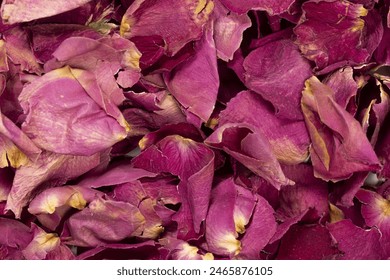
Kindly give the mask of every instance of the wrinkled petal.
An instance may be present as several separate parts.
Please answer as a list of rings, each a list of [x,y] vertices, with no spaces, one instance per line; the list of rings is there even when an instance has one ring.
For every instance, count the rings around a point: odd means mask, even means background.
[[[45,231],[34,224],[32,224],[33,239],[31,241],[22,251],[25,258],[29,260],[41,260],[46,259],[48,253],[54,250],[60,246],[60,238],[54,233],[46,233]]]
[[[153,145],[146,149],[138,156],[133,161],[134,167],[141,168],[157,173],[166,172],[179,176],[184,185],[182,190],[183,200],[188,201],[188,205],[192,214],[193,224],[195,231],[199,232],[201,222],[205,219],[210,197],[210,193],[214,167],[214,155],[213,151],[204,145],[178,135],[173,135],[166,137],[155,145]]]
[[[174,55],[187,43],[201,37],[203,25],[207,22],[209,16],[213,9],[214,5],[212,1],[203,0],[191,1],[187,0],[183,1],[167,0],[156,1],[148,0],[137,0],[129,7],[122,19],[120,30],[121,35],[126,38],[130,38],[136,36],[153,36],[157,35],[162,37],[166,43],[166,53]]]
[[[321,83],[315,76],[306,81],[306,85],[304,90],[301,104],[307,126],[313,143],[310,149],[310,154],[314,169],[315,176],[327,180],[337,181],[348,178],[355,172],[364,171],[375,171],[379,170],[379,162],[369,142],[358,121],[354,119],[351,115],[335,102],[333,91],[327,86]]]

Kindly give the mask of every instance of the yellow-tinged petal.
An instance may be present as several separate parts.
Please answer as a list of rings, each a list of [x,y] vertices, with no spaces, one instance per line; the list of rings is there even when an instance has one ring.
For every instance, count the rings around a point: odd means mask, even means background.
[[[344,219],[344,215],[343,211],[334,205],[330,203],[329,206],[330,219],[330,223],[335,223]]]
[[[235,228],[237,232],[241,234],[245,233],[245,227],[248,222],[245,217],[242,213],[236,213],[235,211],[234,216],[234,218]]]
[[[233,253],[234,255],[235,256],[239,254],[241,250],[241,243],[240,241],[236,239],[235,235],[232,233],[228,233],[224,235],[223,235],[218,242],[218,246],[222,248],[227,250],[229,253]]]
[[[80,192],[75,192],[70,198],[68,202],[68,205],[79,210],[80,210],[84,209],[87,203],[87,202],[84,198]]]

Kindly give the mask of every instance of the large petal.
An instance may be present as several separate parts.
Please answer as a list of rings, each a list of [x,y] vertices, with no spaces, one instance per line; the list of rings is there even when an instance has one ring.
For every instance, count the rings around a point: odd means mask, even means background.
[[[344,253],[341,259],[352,260],[372,260],[384,259],[385,255],[382,247],[380,243],[380,232],[375,228],[365,230],[361,228],[356,226],[349,220],[343,220],[338,222],[330,224],[327,226],[332,236],[337,243],[339,250]]]
[[[83,78],[87,73],[81,70],[75,70],[68,67],[65,67],[60,69],[52,71],[34,81],[24,88],[19,98],[27,116],[23,124],[22,129],[33,141],[36,145],[46,150],[64,154],[79,155],[90,155],[102,151],[125,138],[127,134],[126,130],[113,118],[109,116],[86,94],[85,89],[80,85],[78,77]]]
[[[321,83],[315,76],[306,81],[306,85],[304,90],[301,104],[307,126],[313,143],[310,150],[311,158],[314,168],[315,176],[327,180],[337,181],[348,178],[355,172],[366,171],[378,171],[380,167],[378,159],[362,128],[357,120],[338,104],[336,103],[333,91],[327,86]]]
[[[259,47],[250,53],[245,59],[243,64],[245,71],[245,83],[248,88],[255,91],[265,99],[271,102],[275,109],[277,116],[294,120],[298,120],[303,119],[302,113],[300,109],[300,99],[305,80],[309,78],[312,74],[311,67],[308,60],[302,57],[297,46],[290,39],[282,39],[267,43]]]
[[[37,160],[19,168],[16,172],[12,187],[7,200],[6,208],[14,212],[16,217],[19,218],[23,207],[26,206],[36,193],[40,186],[43,190],[46,187],[62,185],[68,180],[79,176],[85,173],[95,167],[100,163],[100,155],[96,154],[88,157],[80,156],[71,156],[54,154],[54,153],[45,152],[41,154]]]
[[[172,94],[179,102],[186,109],[200,118],[203,122],[207,122],[214,108],[217,97],[219,85],[219,77],[217,67],[217,61],[215,45],[212,32],[211,30],[206,30],[202,39],[196,43],[195,47],[196,51],[195,55],[174,69],[171,73],[167,74],[166,79],[167,87]]]

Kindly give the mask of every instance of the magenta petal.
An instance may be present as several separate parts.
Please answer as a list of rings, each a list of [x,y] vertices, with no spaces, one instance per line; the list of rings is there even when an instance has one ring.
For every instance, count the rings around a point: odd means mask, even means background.
[[[127,10],[122,19],[120,30],[121,35],[127,38],[138,36],[161,36],[167,44],[167,53],[174,56],[183,46],[189,42],[200,38],[203,26],[207,21],[213,9],[214,5],[213,1],[200,1],[202,0],[190,1],[162,0],[158,1],[148,0],[137,0]]]
[[[214,168],[214,155],[213,151],[203,144],[198,143],[190,139],[177,135],[173,135],[166,137],[155,145],[153,145],[146,149],[138,156],[133,161],[134,167],[141,168],[157,173],[166,172],[179,176],[182,182],[181,184],[184,189],[182,193],[184,199],[190,208],[192,215],[194,230],[199,233],[200,227],[200,223],[205,219],[209,202],[211,186]]]
[[[253,92],[247,91],[242,91],[227,104],[227,108],[220,113],[219,120],[219,126],[230,123],[238,123],[247,124],[255,128],[259,134],[264,134],[271,146],[274,154],[279,161],[286,164],[296,164],[307,160],[310,140],[304,121],[290,121],[284,120],[276,116],[269,104],[259,96]]]
[[[266,138],[261,132],[255,132],[246,125],[236,124],[225,124],[219,128],[205,140],[206,144],[212,147],[222,149],[257,175],[263,178],[277,188],[283,185],[293,184],[293,182],[287,179],[284,175],[279,163],[273,152],[268,140]]]
[[[302,226],[294,225],[282,239],[277,256],[277,259],[282,260],[290,259],[297,260],[315,260],[334,259],[338,257],[339,253],[326,227],[320,225]]]
[[[137,207],[128,203],[97,198],[97,199],[91,202],[88,207],[70,217],[68,221],[68,226],[73,239],[70,243],[77,246],[93,247],[112,242],[119,241],[128,237],[141,235],[145,222],[145,218],[141,213]]]
[[[68,180],[79,176],[85,173],[95,167],[100,163],[100,155],[96,154],[88,157],[76,156],[72,156],[60,155],[47,152],[41,154],[37,161],[28,163],[28,164],[19,168],[16,172],[12,187],[7,200],[6,209],[13,211],[18,219],[19,218],[23,207],[27,205],[36,192],[39,187],[46,187],[62,185],[64,183]]]
[[[180,104],[190,112],[199,117],[203,122],[207,122],[214,108],[217,97],[219,85],[219,77],[217,67],[217,60],[213,35],[211,30],[206,30],[202,39],[196,43],[195,48],[196,52],[194,56],[174,69],[166,78],[167,87],[174,97],[178,100]]]
[[[226,61],[232,60],[234,55],[235,51],[239,48],[243,38],[243,32],[252,25],[251,21],[248,15],[245,14],[241,15],[231,12],[222,5],[221,5],[220,1],[214,1],[215,5],[213,14],[214,20],[214,39],[218,57],[223,60]]]
[[[276,231],[277,226],[274,215],[274,210],[264,198],[258,195],[256,196],[257,202],[250,223],[241,241],[242,250],[238,256],[238,258],[247,259],[259,259],[260,252],[269,242],[272,237]]]
[[[60,238],[54,233],[46,233],[45,231],[34,224],[32,224],[31,229],[33,234],[33,238],[29,244],[22,251],[25,258],[29,260],[41,260],[46,259],[48,253],[56,249],[60,246]]]
[[[375,228],[365,230],[361,228],[356,226],[349,220],[343,220],[332,224],[330,224],[327,226],[332,236],[337,243],[338,249],[344,253],[341,259],[352,260],[367,260],[374,259],[372,260],[384,259],[385,256],[380,241],[381,233]]]
[[[383,197],[379,194],[374,192],[362,189],[358,192],[356,196],[363,204],[361,208],[361,212],[367,225],[371,227],[378,227],[382,234],[381,239],[382,245],[386,251],[387,255],[390,256],[390,200]]]
[[[241,242],[237,239],[238,237],[234,221],[234,207],[236,199],[236,187],[232,178],[230,178],[222,182],[213,189],[210,206],[208,212],[206,222],[206,238],[208,246],[208,250],[214,254],[233,257],[239,254],[241,250]]]
[[[2,245],[20,250],[24,249],[31,241],[32,237],[29,227],[22,223],[18,221],[4,218],[0,216],[0,230],[2,233],[0,236],[0,245]]]
[[[259,10],[266,11],[272,15],[276,14],[280,14],[287,11],[291,5],[296,1],[294,0],[280,0],[276,1],[272,0],[243,0],[239,1],[233,0],[220,0],[220,2],[224,4],[227,8],[234,12],[241,13],[239,14],[245,13],[250,10]]]
[[[141,169],[131,167],[130,165],[124,164],[119,165],[111,167],[101,174],[97,175],[96,174],[86,177],[76,185],[82,186],[88,188],[98,188],[104,186],[116,185],[133,181],[137,180],[144,177],[155,177],[157,174]]]
[[[353,78],[353,70],[350,66],[345,68],[337,71],[331,75],[327,77],[324,83],[328,86],[334,91],[335,96],[335,100],[342,108],[346,109],[350,99],[356,96],[358,88],[357,84]]]
[[[366,16],[368,12],[361,4],[356,4],[345,1],[310,1],[303,4],[302,8],[304,12],[298,25],[294,28],[294,32],[297,36],[297,43],[300,49],[306,58],[315,61],[318,69],[322,69],[333,64],[342,63],[338,66],[344,66],[348,64],[357,64],[366,62],[370,55],[369,51],[361,42],[367,40],[365,32],[366,22],[361,18]],[[342,33],[342,38],[338,35]],[[324,10],[328,11],[325,15]]]
[[[301,104],[307,126],[313,143],[310,152],[315,174],[315,176],[326,180],[337,181],[348,178],[355,172],[366,171],[378,171],[380,167],[378,159],[371,146],[359,122],[336,102],[335,103],[333,90],[322,83],[314,76],[306,81],[306,86],[304,90]]]
[[[127,134],[126,130],[113,118],[109,116],[86,94],[85,90],[80,84],[80,80],[86,75],[85,71],[72,69],[67,67],[52,71],[37,79],[24,88],[19,98],[27,116],[26,120],[23,124],[22,129],[33,141],[37,145],[46,150],[58,153],[77,155],[90,155],[102,151],[125,138]],[[61,88],[60,92],[57,91]]]
[[[311,67],[308,61],[302,57],[297,46],[290,39],[281,39],[283,40],[272,41],[261,46],[250,53],[245,59],[243,64],[245,71],[245,83],[248,88],[258,93],[265,99],[271,102],[275,109],[277,116],[294,120],[299,120],[303,118],[300,108],[300,99],[305,80],[309,78],[312,74]],[[289,69],[287,72],[285,69]]]
[[[92,0],[69,0],[65,2],[60,2],[53,5],[51,0],[9,0],[3,2],[1,7],[2,19],[9,24],[12,24],[22,22],[26,22],[41,18],[47,17],[59,14],[79,7],[91,1]]]
[[[31,140],[26,134],[9,119],[0,112],[0,141],[2,144],[0,150],[0,167],[8,166],[7,159],[13,167],[17,168],[25,164],[30,160],[34,161],[40,155],[41,151]]]

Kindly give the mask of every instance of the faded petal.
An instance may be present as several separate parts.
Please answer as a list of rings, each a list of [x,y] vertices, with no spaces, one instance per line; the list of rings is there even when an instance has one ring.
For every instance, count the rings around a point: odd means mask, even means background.
[[[22,130],[29,136],[36,145],[46,150],[58,153],[76,155],[91,155],[95,153],[100,152],[125,138],[127,134],[126,130],[113,118],[109,116],[86,94],[85,89],[81,86],[79,77],[82,77],[87,74],[85,71],[72,69],[68,67],[65,67],[60,69],[52,71],[37,79],[24,88],[19,98],[27,116],[25,121],[22,126]]]
[[[359,227],[354,225],[350,220],[343,220],[332,224],[330,224],[327,226],[332,236],[335,240],[337,244],[339,250],[344,253],[341,259],[352,260],[375,260],[384,259],[384,254],[383,249],[380,243],[380,232],[375,228],[365,230]]]

